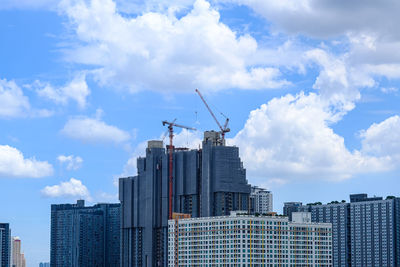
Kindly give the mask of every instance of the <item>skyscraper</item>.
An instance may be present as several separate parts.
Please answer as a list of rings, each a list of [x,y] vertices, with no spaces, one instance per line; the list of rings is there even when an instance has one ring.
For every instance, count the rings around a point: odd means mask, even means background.
[[[91,207],[85,207],[83,200],[78,200],[76,204],[70,204],[52,205],[51,210],[51,255],[50,263],[52,267],[112,267],[119,266],[120,230],[120,204],[98,204]]]
[[[11,267],[11,259],[12,261],[11,254],[11,231],[10,227],[8,223],[0,223],[0,267]]]
[[[256,186],[252,186],[251,188],[250,201],[251,213],[256,214],[256,213],[261,214],[265,214],[273,211],[273,196],[271,192],[265,189]]]
[[[400,198],[391,198],[384,200],[381,198],[368,198],[366,194],[363,199],[354,200],[350,203],[351,249],[351,266],[374,266],[372,267],[400,266],[400,239],[399,241],[400,214],[399,210],[400,206]]]
[[[350,208],[349,203],[340,203],[338,204],[316,205],[311,205],[310,207],[312,215],[312,221],[317,222],[328,222],[332,223],[332,233],[333,237],[332,242],[333,254],[333,267],[341,267],[350,266],[350,211],[349,213]]]
[[[25,262],[25,258],[23,253],[21,253],[21,241],[19,237],[13,237],[12,240],[12,267],[25,267],[26,263]]]
[[[334,202],[324,205],[311,205],[312,219],[315,222],[328,222],[332,223],[333,240],[333,267],[345,266],[360,267],[366,266],[377,267],[391,267],[400,266],[400,198],[389,197],[385,200],[381,197],[376,197],[368,198],[367,194],[350,195],[350,203],[344,203]]]
[[[247,182],[245,170],[239,156],[239,151],[237,147],[221,145],[219,133],[213,132],[205,132],[203,144],[201,150],[174,149],[173,156],[173,181],[172,204],[173,212],[189,214],[193,217],[199,217],[229,215],[231,210],[249,210],[249,202],[250,186]],[[137,159],[138,175],[134,177],[120,178],[119,195],[122,206],[122,229],[121,242],[122,246],[121,257],[121,266],[125,267],[148,266],[167,266],[168,262],[167,252],[168,242],[168,157],[161,141],[149,141],[146,151],[146,157]]]
[[[43,262],[39,264],[39,267],[50,267],[50,263],[46,262]]]

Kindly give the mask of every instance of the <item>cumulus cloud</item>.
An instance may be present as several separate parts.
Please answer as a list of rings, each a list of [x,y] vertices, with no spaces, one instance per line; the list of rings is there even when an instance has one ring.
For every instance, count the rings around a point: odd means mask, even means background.
[[[6,145],[0,145],[0,177],[21,178],[38,178],[53,175],[53,166],[46,161],[37,161],[34,157],[30,158],[25,158],[23,154],[17,149],[13,147]]]
[[[295,96],[289,94],[280,98],[275,98],[250,113],[249,117],[244,127],[229,143],[239,146],[242,158],[248,171],[248,176],[262,183],[269,180],[290,181],[298,179],[322,179],[336,181],[350,178],[357,174],[364,173],[389,170],[393,167],[387,157],[371,153],[365,149],[361,151],[349,151],[344,144],[344,139],[333,131],[330,125],[337,116],[336,111],[327,105],[320,95],[312,93],[306,95],[302,93]],[[365,138],[366,144],[371,142]]]
[[[58,88],[54,88],[51,84],[44,84],[36,80],[35,87],[39,88],[37,90],[38,95],[42,97],[46,98],[58,104],[66,105],[71,99],[76,102],[79,108],[84,108],[87,104],[87,98],[90,93],[90,91],[86,82],[86,75],[83,73],[79,73],[81,74],[76,75],[73,80],[63,87]]]
[[[218,90],[230,88],[253,89],[276,88],[286,86],[291,83],[281,78],[280,70],[254,61],[259,51],[257,41],[249,35],[238,35],[227,26],[221,22],[219,13],[204,0],[196,0],[192,9],[180,19],[172,13],[162,13],[150,12],[134,17],[125,17],[118,13],[115,2],[108,0],[73,1],[69,0],[64,0],[60,6],[69,19],[70,27],[75,31],[77,39],[81,41],[81,45],[66,54],[69,61],[101,67],[93,72],[101,84],[111,84],[134,91],[146,89],[163,92],[167,90],[186,92],[198,87],[208,90]]]
[[[67,164],[66,166],[67,170],[76,170],[82,167],[83,160],[81,157],[72,155],[67,156],[63,155],[61,155],[57,157],[57,160],[62,164]]]
[[[61,133],[71,138],[80,140],[84,142],[93,143],[114,143],[118,144],[125,143],[131,138],[129,133],[114,126],[106,124],[98,115],[96,118],[82,117],[78,117],[69,119],[61,131]]]
[[[58,185],[50,186],[46,186],[41,192],[43,196],[53,198],[65,197],[66,198],[80,198],[85,199],[89,201],[91,201],[91,197],[89,191],[85,185],[80,180],[73,178],[72,177],[69,181],[63,182],[62,182]]]
[[[386,157],[394,163],[400,163],[400,117],[397,115],[389,118],[379,123],[375,123],[368,128],[367,130],[361,131],[360,136],[362,139],[362,152],[370,154],[379,157]]]

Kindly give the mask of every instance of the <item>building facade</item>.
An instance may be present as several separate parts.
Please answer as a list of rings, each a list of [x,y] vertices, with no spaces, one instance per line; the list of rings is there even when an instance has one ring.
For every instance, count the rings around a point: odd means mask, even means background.
[[[12,251],[11,244],[11,231],[10,227],[8,223],[0,223],[0,267],[11,267],[11,259],[12,261],[11,252]]]
[[[350,208],[349,203],[341,203],[339,204],[317,205],[310,206],[311,211],[312,215],[312,221],[317,222],[327,222],[332,223],[332,228],[333,238],[332,242],[333,250],[333,267],[339,267],[351,266],[350,255]]]
[[[119,186],[120,191],[119,195],[122,207],[121,266],[125,267],[148,266],[168,266],[168,204],[169,200],[168,181],[169,168],[167,151],[164,149],[162,141],[149,141],[145,157],[137,159],[138,176],[133,177],[121,178]],[[245,170],[239,156],[239,151],[237,147],[223,145],[219,138],[219,134],[215,132],[205,132],[202,150],[173,149],[173,177],[172,212],[188,214],[192,217],[202,217],[228,215],[231,210],[249,210],[249,203],[250,186],[247,182]]]
[[[119,266],[120,262],[119,252],[120,250],[120,204],[98,204],[91,207],[85,207],[84,200],[78,200],[77,204],[70,204],[52,205],[51,210],[51,244],[50,263],[51,267],[112,267]]]
[[[13,237],[12,240],[12,267],[25,267],[26,265],[25,257],[21,250],[21,241],[19,237]]]
[[[388,199],[385,200],[381,199],[368,200],[366,196],[364,200],[350,203],[350,207],[351,259],[351,266],[372,266],[377,267],[396,266],[400,266],[400,257],[399,248],[400,242],[399,238],[400,216],[399,208],[400,198]]]
[[[335,202],[324,205],[315,205],[309,206],[312,214],[312,221],[319,222],[328,222],[332,223],[333,240],[333,267],[362,267],[366,266],[377,267],[391,267],[400,266],[400,198],[389,197],[385,200],[381,197],[373,197],[369,198],[366,194],[355,194],[350,196],[350,203],[343,203]]]
[[[50,267],[50,263],[46,262],[43,262],[39,264],[39,267]]]
[[[251,266],[258,267],[265,266],[269,267],[276,266],[316,266],[325,267],[332,266],[332,240],[331,223],[315,223],[300,221],[290,222],[287,217],[242,215],[238,212],[233,212],[231,216],[209,217],[169,220],[169,259],[168,266],[172,267],[179,266]],[[304,216],[309,218],[312,216]]]
[[[254,214],[266,214],[272,212],[273,212],[273,196],[272,192],[262,188],[256,186],[252,186],[251,188],[250,201],[250,205],[251,213]]]
[[[285,202],[284,205],[283,210],[283,214],[284,216],[288,216],[289,220],[292,220],[292,213],[295,212],[308,212],[310,211],[310,207],[307,205],[303,205],[302,202]]]

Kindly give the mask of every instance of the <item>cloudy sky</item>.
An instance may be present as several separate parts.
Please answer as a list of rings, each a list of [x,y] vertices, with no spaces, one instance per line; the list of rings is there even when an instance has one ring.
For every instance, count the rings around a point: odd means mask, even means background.
[[[0,0],[0,222],[11,222],[13,234],[21,237],[29,267],[37,266],[37,262],[49,260],[50,203],[72,203],[79,198],[86,199],[89,203],[117,201],[116,180],[118,176],[135,174],[135,158],[143,153],[146,140],[161,138],[166,129],[161,125],[161,120],[172,120],[198,128],[198,132],[180,132],[176,138],[178,145],[197,147],[203,130],[218,129],[194,89],[199,88],[220,120],[224,121],[223,113],[231,119],[228,143],[239,146],[249,182],[273,190],[275,211],[281,212],[284,201],[323,202],[346,199],[350,193],[365,193],[382,196],[399,195],[400,143],[400,21],[400,2],[393,0],[298,0],[150,0],[145,2],[137,0]]]

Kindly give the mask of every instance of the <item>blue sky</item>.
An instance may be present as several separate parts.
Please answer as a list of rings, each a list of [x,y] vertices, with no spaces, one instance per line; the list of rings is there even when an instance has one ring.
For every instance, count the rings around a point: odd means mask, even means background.
[[[49,260],[50,218],[50,204],[72,202],[81,197],[92,203],[117,201],[116,177],[135,174],[135,158],[142,154],[146,140],[160,138],[165,131],[160,120],[172,120],[198,128],[198,132],[179,132],[176,138],[177,145],[197,147],[203,130],[218,129],[194,90],[198,87],[223,122],[222,112],[231,118],[228,142],[239,147],[250,183],[271,189],[274,194],[274,209],[280,213],[285,201],[322,202],[347,199],[350,193],[367,193],[373,195],[398,195],[400,158],[400,58],[399,3],[395,1],[350,1],[214,0],[133,1],[119,0],[27,0],[19,1],[3,0],[0,4],[0,198],[0,222],[11,222],[13,234],[21,237],[29,267]]]

